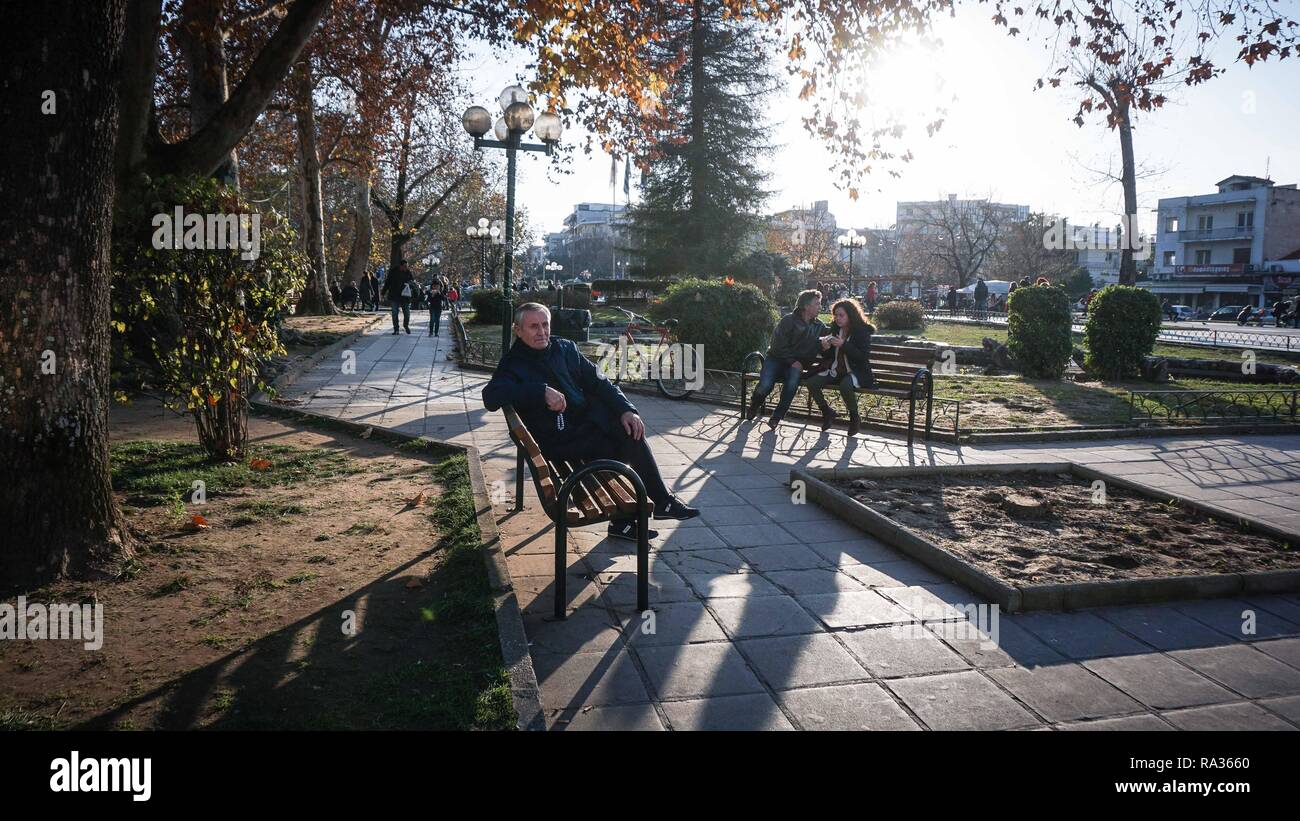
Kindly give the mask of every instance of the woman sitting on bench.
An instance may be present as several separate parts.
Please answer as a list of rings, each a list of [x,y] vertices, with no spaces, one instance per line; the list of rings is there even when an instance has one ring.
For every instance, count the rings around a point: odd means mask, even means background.
[[[808,370],[814,375],[803,382],[823,414],[822,431],[827,430],[838,416],[826,400],[823,390],[826,386],[837,385],[849,413],[848,436],[855,436],[861,428],[855,389],[868,389],[874,386],[874,379],[869,360],[870,345],[874,327],[866,321],[862,308],[854,298],[837,301],[832,308],[835,333],[822,337],[820,341],[824,354]]]

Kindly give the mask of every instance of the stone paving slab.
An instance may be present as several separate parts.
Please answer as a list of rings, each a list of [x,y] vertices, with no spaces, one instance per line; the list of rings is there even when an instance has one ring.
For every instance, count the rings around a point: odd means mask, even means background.
[[[779,701],[796,719],[804,730],[863,731],[913,731],[922,729],[911,716],[878,684],[866,683],[785,691],[778,694]]]
[[[925,725],[934,730],[994,730],[1030,727],[1042,724],[1034,716],[989,680],[978,673],[968,671],[894,680],[886,684]]]
[[[912,450],[895,437],[824,435],[815,424],[783,424],[774,435],[738,421],[734,410],[633,393],[666,482],[683,498],[706,511],[698,520],[653,523],[662,535],[652,545],[651,597],[656,631],[648,634],[635,608],[635,548],[606,538],[603,526],[569,531],[568,620],[551,620],[554,530],[526,483],[523,512],[513,512],[515,455],[502,416],[483,409],[480,396],[489,373],[459,369],[448,358],[450,320],[438,336],[387,334],[382,322],[356,341],[357,375],[342,374],[335,363],[321,363],[287,391],[304,409],[475,445],[490,487],[498,490],[500,538],[522,609],[550,729],[1063,729],[1067,730],[1295,728],[1300,725],[1300,595],[1283,595],[1014,616],[1007,614],[981,634],[961,611],[975,596],[812,504],[794,504],[790,467],[1076,461],[1233,510],[1248,509],[1300,534],[1300,437],[1266,436],[964,446],[919,442]],[[1255,633],[1242,633],[1242,610],[1255,613]],[[415,315],[412,331],[427,331],[427,315]]]

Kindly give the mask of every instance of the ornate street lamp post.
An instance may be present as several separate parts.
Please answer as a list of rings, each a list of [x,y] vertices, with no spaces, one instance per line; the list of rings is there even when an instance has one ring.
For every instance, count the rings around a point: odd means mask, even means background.
[[[511,343],[513,304],[511,275],[513,259],[515,177],[517,150],[538,151],[551,155],[562,133],[562,125],[558,115],[548,111],[537,116],[528,101],[528,94],[521,86],[513,85],[503,90],[498,99],[503,115],[493,125],[490,113],[482,106],[472,106],[466,110],[463,119],[464,129],[473,137],[476,150],[486,147],[505,149],[507,156],[507,207],[504,242],[506,247],[502,286],[505,313],[502,319],[502,354],[507,351]],[[531,128],[542,145],[521,143],[521,136]],[[489,130],[493,131],[496,140],[484,139]]]
[[[850,229],[846,234],[838,236],[836,240],[841,247],[847,247],[849,252],[848,275],[849,279],[848,296],[852,297],[854,294],[853,286],[854,275],[853,258],[855,249],[864,247],[866,243],[866,237],[857,233],[855,229]]]
[[[472,239],[478,238],[480,242],[480,286],[487,286],[487,248],[489,237],[494,244],[500,244],[500,229],[494,225],[489,227],[489,220],[485,217],[479,219],[476,224],[472,224],[466,228],[466,236]]]

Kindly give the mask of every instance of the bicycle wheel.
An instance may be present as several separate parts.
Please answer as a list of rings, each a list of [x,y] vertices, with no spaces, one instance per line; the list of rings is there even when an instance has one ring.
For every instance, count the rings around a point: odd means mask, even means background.
[[[688,398],[702,382],[703,375],[702,364],[694,346],[683,344],[673,344],[665,346],[658,359],[657,387],[665,397],[679,400]]]

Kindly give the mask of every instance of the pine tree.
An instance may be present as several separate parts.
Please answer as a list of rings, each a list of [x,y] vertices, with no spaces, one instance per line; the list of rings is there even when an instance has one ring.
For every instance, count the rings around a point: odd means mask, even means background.
[[[770,195],[765,186],[770,175],[758,166],[772,150],[763,116],[768,98],[779,85],[767,55],[770,43],[753,24],[725,18],[720,0],[694,0],[669,25],[669,35],[658,44],[666,61],[684,53],[686,62],[678,69],[653,128],[657,138],[643,183],[643,202],[631,210],[631,233],[649,276],[697,275],[708,276],[725,274],[744,253],[746,242],[758,225],[758,210]]]

